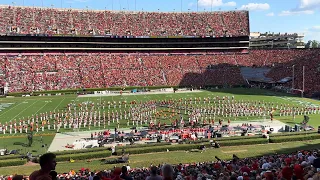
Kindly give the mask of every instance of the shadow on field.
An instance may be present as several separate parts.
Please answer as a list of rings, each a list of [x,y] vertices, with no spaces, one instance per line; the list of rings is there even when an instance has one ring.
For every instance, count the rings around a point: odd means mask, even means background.
[[[273,151],[277,154],[287,154],[303,150],[309,150],[320,149],[320,144],[308,144],[308,141],[306,141],[306,144],[302,146],[293,148],[282,148],[284,149]],[[293,141],[292,143],[294,143]]]
[[[211,89],[207,89],[207,91],[214,92],[228,93],[237,95],[241,95],[254,96],[254,95],[261,96],[275,96],[292,97],[299,97],[299,96],[291,94],[284,93],[272,91],[273,90],[262,89],[252,88],[241,87],[237,88],[229,88]]]
[[[20,142],[14,142],[13,145],[25,147],[28,147],[28,144]]]
[[[313,150],[320,149],[320,144],[308,144],[308,141],[305,141],[305,145],[297,147],[292,147],[288,148],[284,147],[281,149],[274,150],[270,150],[270,152],[264,153],[265,154],[255,156],[251,156],[249,155],[250,158],[266,156],[281,154],[290,154],[295,153],[299,151],[308,150]],[[241,154],[237,155],[237,153],[234,154],[242,159],[245,158],[247,158],[247,156],[245,157]],[[291,142],[294,143],[296,142]]]
[[[293,70],[292,67],[295,66],[295,89],[303,89],[303,66],[306,66],[306,76],[311,77],[305,79],[305,96],[315,99],[320,99],[320,85],[314,82],[320,78],[320,58],[314,58],[319,56],[319,49],[311,49],[309,50],[304,50],[304,56],[293,56],[288,60],[276,62],[267,62],[267,64],[255,67],[242,66],[226,63],[217,64],[217,59],[212,59],[211,62],[205,62],[205,67],[203,67],[202,72],[183,69],[182,71],[184,75],[179,85],[181,87],[206,87],[211,86],[228,87],[230,84],[238,86],[246,86],[245,78],[246,79],[254,81],[258,84],[261,82],[268,82],[263,84],[271,88],[273,81],[278,82],[283,79],[288,77],[292,77]],[[234,91],[233,94],[252,95],[252,90],[244,90],[242,91]],[[279,93],[267,93],[266,95],[274,96]],[[293,95],[280,93],[283,96],[291,96]],[[291,81],[287,82],[288,87],[291,87]],[[270,53],[271,56],[278,56],[278,55]],[[245,67],[248,71],[242,71]],[[235,60],[237,64],[236,56],[234,56]],[[313,57],[313,61],[309,60]]]
[[[179,84],[179,87],[192,87],[197,88],[201,87],[211,92],[217,92],[234,94],[241,95],[254,95],[275,96],[282,96],[293,97],[299,95],[295,95],[267,90],[266,89],[250,88],[248,87],[246,82],[245,82],[244,78],[235,78],[238,77],[242,77],[240,68],[242,67],[228,64],[221,64],[217,65],[212,65],[202,73],[190,72],[184,74],[182,79]],[[228,84],[233,84],[235,88],[231,88]]]

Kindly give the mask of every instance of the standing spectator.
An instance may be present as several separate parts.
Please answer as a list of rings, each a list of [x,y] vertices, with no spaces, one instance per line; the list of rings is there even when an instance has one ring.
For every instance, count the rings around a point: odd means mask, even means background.
[[[51,178],[50,173],[52,170],[55,170],[56,164],[57,164],[55,158],[56,160],[56,155],[52,153],[45,153],[47,154],[43,154],[40,158],[39,161],[41,169],[36,171],[35,171],[30,175],[29,180],[52,180],[52,176]]]
[[[122,173],[120,177],[121,178],[125,180],[133,180],[133,178],[132,177],[128,175],[127,167],[125,166],[123,166],[122,169]]]
[[[173,177],[174,171],[172,166],[168,164],[165,164],[162,168],[162,172],[163,180],[173,180]]]
[[[316,158],[314,155],[315,154],[309,153],[308,160],[309,163],[312,164],[313,164],[313,163]]]
[[[282,173],[282,177],[286,180],[291,180],[291,179],[293,175],[293,169],[290,165],[289,163],[288,165],[283,168]]]
[[[123,180],[120,176],[120,175],[122,171],[122,169],[117,167],[116,167],[113,172],[113,179],[111,180]]]
[[[94,176],[93,180],[100,180],[102,179],[98,176]]]
[[[152,166],[150,170],[150,176],[147,177],[146,180],[162,180],[164,179],[160,176],[159,176],[157,171],[158,171],[157,167],[153,166]]]
[[[317,158],[313,160],[313,166],[316,168],[320,168],[320,154],[316,154]]]
[[[57,172],[56,171],[52,171],[49,173],[52,178],[52,180],[57,180]]]
[[[21,175],[16,175],[11,179],[14,180],[23,180],[23,176]]]
[[[89,180],[93,180],[94,174],[95,173],[91,172],[89,178]]]

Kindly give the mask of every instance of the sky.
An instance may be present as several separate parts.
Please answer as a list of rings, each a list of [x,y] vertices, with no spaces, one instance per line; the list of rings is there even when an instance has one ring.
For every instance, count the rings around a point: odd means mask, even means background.
[[[316,40],[320,41],[320,0],[0,0],[0,4],[4,5],[27,6],[69,8],[83,9],[116,10],[135,11],[133,10],[173,12],[174,11],[200,11],[239,10],[241,9],[250,11],[250,32],[299,33],[303,33],[305,36],[305,43],[309,40]]]

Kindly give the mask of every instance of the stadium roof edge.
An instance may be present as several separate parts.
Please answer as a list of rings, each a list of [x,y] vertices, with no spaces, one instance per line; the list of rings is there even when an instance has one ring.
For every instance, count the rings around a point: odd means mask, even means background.
[[[136,50],[141,51],[160,50],[223,50],[242,49],[249,49],[249,47],[208,47],[202,48],[204,47],[194,48],[67,48],[61,47],[63,48],[57,47],[36,47],[32,48],[20,47],[9,47],[11,48],[3,47],[5,48],[0,47],[0,51],[7,50],[90,50],[99,51],[104,50],[102,51],[108,50],[113,51],[117,51]]]
[[[16,8],[27,8],[44,9],[54,9],[62,11],[70,10],[77,11],[88,11],[103,12],[107,11],[109,12],[120,13],[118,12],[125,13],[139,13],[143,12],[168,13],[178,13],[176,14],[185,13],[197,13],[201,14],[208,13],[214,13],[231,12],[250,12],[247,10],[228,10],[222,11],[224,10],[203,12],[187,11],[182,11],[184,12],[176,11],[168,11],[164,12],[160,11],[132,11],[108,10],[99,10],[85,9],[67,8],[47,7],[29,6],[18,6],[4,5],[0,5],[0,8],[9,8],[7,7]]]

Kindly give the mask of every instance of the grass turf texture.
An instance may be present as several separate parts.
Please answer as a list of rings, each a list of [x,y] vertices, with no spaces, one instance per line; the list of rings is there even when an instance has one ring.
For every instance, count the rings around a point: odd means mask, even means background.
[[[167,163],[173,164],[184,163],[188,163],[210,161],[215,161],[215,156],[217,156],[221,159],[231,159],[233,154],[236,154],[239,158],[262,156],[262,155],[273,154],[290,153],[298,150],[315,149],[320,148],[320,140],[313,140],[311,141],[304,141],[284,143],[271,144],[253,145],[249,145],[233,147],[223,147],[219,149],[210,149],[202,153],[197,152],[191,153],[192,152],[187,153],[184,151],[176,151],[156,153],[142,154],[131,155],[129,165],[132,167],[147,167],[152,164]],[[78,170],[82,168],[88,168],[92,170],[100,170],[109,169],[114,167],[114,165],[109,165],[101,164],[99,160],[94,160],[91,162],[87,162],[86,160],[80,161],[80,160],[73,163],[67,162],[59,162],[56,169],[58,173],[62,173],[67,172],[71,169]],[[0,174],[23,174],[27,175],[40,167],[37,165],[32,166],[26,165],[22,166],[0,168]],[[120,164],[116,166],[121,166]]]
[[[122,148],[124,148],[126,153],[133,154],[141,154],[159,152],[164,152],[168,150],[173,151],[180,151],[187,150],[198,149],[200,144],[210,147],[211,146],[208,139],[190,142],[191,144],[188,143],[179,145],[171,145],[168,143],[164,143],[148,144],[137,146],[138,145],[131,146],[119,147],[117,150],[118,154],[121,154]],[[72,151],[72,150],[55,153],[57,156],[57,162],[69,161],[70,159],[77,160],[95,159],[102,158],[110,157],[112,153],[106,149],[108,148],[92,148],[94,149],[78,150]],[[280,143],[292,141],[302,141],[320,139],[320,135],[316,132],[301,132],[299,133],[289,133],[293,135],[290,135],[285,133],[270,137],[270,143]],[[241,137],[219,138],[217,139],[219,143],[222,147],[241,145],[264,144],[268,143],[268,140],[259,136],[248,136],[246,137]],[[17,161],[21,156],[2,156],[0,159],[0,167],[23,165],[26,161]]]
[[[82,102],[90,102],[99,103],[104,101],[106,102],[110,101],[111,102],[115,101],[117,102],[126,100],[128,103],[135,100],[137,102],[155,99],[157,100],[168,99],[192,98],[199,97],[203,98],[208,97],[212,98],[218,96],[220,97],[225,96],[235,96],[235,100],[243,100],[271,102],[277,104],[288,104],[296,106],[300,106],[301,103],[308,104],[313,104],[320,105],[319,101],[291,96],[287,94],[271,92],[271,91],[256,89],[249,89],[238,88],[234,89],[227,89],[207,91],[196,93],[157,94],[151,95],[142,95],[122,96],[96,97],[80,98],[75,95],[31,97],[7,98],[0,99],[0,104],[7,103],[14,103],[10,106],[5,108],[0,111],[0,121],[2,124],[11,120],[18,120],[23,117],[30,117],[34,114],[38,114],[55,110],[65,110],[68,103],[74,102],[78,104]],[[276,111],[275,118],[291,125],[302,122],[302,116],[297,116],[295,120],[291,117],[280,117]],[[320,116],[320,115],[310,115],[310,125],[314,126],[318,125],[317,120]],[[259,117],[240,117],[236,120],[243,120],[258,119]],[[127,126],[127,122],[124,120],[120,120],[120,128],[123,128]],[[114,109],[112,105],[110,111],[106,106],[104,110],[105,112],[111,111],[120,110],[118,107]],[[115,127],[116,123],[111,123],[110,129]],[[125,110],[124,106],[122,106],[121,110]],[[219,117],[222,119],[230,119],[228,118]],[[231,121],[235,120],[232,116]],[[62,127],[60,130],[65,131]],[[203,106],[202,102],[199,106]],[[81,129],[86,131],[87,129]],[[54,130],[50,131],[54,133]]]
[[[48,147],[49,147],[54,137],[54,134],[52,134],[44,136],[43,135],[41,139],[41,135],[34,135],[33,139],[33,143],[31,147],[28,147],[28,143],[27,136],[24,134],[23,134],[19,136],[15,136],[11,137],[7,136],[0,137],[0,149],[4,148],[5,149],[14,150],[18,150],[19,152],[20,153],[25,154],[28,152],[30,152],[35,155],[42,154],[46,152]],[[0,159],[5,158],[0,156]],[[47,145],[43,147],[42,148],[43,145]],[[14,155],[9,155],[12,156]]]
[[[20,97],[12,98],[0,98],[0,104],[11,103],[11,105],[0,110],[0,121],[2,124],[11,120],[18,120],[23,117],[30,117],[34,114],[38,114],[55,110],[65,110],[68,103],[74,102],[77,104],[83,102],[88,102],[88,101],[96,103],[112,101],[120,102],[121,101],[125,101],[129,102],[134,100],[138,102],[155,99],[157,100],[168,99],[192,98],[199,97],[203,98],[210,97],[235,96],[235,100],[243,100],[271,102],[277,104],[288,104],[296,106],[303,104],[311,104],[320,105],[319,101],[304,98],[294,97],[287,94],[271,92],[266,90],[254,89],[233,88],[231,89],[222,89],[209,91],[205,91],[197,93],[187,93],[143,95],[135,94],[137,95],[127,96],[91,97],[80,98],[75,95],[53,96]],[[25,150],[24,145],[27,140],[24,134],[9,135],[8,132],[6,135],[0,134],[0,137],[10,137],[10,138],[2,141],[1,138],[0,148],[12,148]],[[292,125],[300,123],[304,116],[297,116],[295,120],[290,116],[284,117],[285,116],[280,117],[276,112],[274,118],[279,120],[287,124]],[[316,128],[319,124],[320,115],[316,114],[317,115],[309,115],[310,119],[309,124]],[[236,120],[248,120],[259,119],[259,117],[241,117]],[[124,128],[127,124],[126,120],[120,120],[120,128]],[[55,133],[55,130],[45,130],[44,133],[48,134]],[[106,106],[104,110],[105,111],[119,110],[119,108],[114,109],[112,106],[110,110]],[[48,138],[48,142],[46,139],[46,144],[50,144],[53,138]],[[39,150],[38,145],[34,144],[35,149],[29,149],[32,150]],[[111,123],[110,129],[114,128],[116,124]],[[21,137],[14,140],[10,139],[12,137]],[[60,131],[72,131],[61,128]],[[82,131],[89,130],[86,128],[81,128]],[[96,129],[103,129],[102,128],[91,128],[91,130]],[[168,120],[163,122],[169,123],[171,121]],[[232,117],[230,121],[236,121]],[[122,110],[125,110],[124,106],[122,106]],[[202,102],[199,106],[203,106]],[[41,131],[37,134],[43,133]]]

